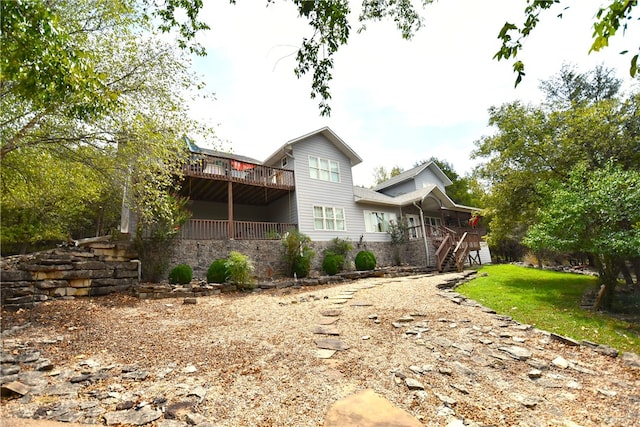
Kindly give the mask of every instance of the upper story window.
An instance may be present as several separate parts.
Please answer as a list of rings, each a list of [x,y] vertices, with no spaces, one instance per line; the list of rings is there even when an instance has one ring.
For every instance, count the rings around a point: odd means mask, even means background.
[[[314,230],[329,230],[346,231],[346,226],[344,212],[343,208],[323,206],[313,206],[314,222]]]
[[[339,163],[328,159],[310,156],[309,159],[309,164],[310,176],[312,179],[316,179],[333,182],[340,182],[340,178]]]
[[[387,232],[389,229],[389,223],[397,221],[395,213],[382,212],[370,211],[364,211],[365,226],[366,232]]]

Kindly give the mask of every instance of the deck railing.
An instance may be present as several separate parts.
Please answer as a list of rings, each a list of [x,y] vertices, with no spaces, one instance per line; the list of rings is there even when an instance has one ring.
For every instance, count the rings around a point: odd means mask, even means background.
[[[184,172],[186,176],[224,180],[229,180],[264,186],[283,187],[289,187],[293,188],[295,184],[293,171],[230,159],[202,154],[193,154],[190,163],[185,165]]]
[[[288,231],[297,228],[297,224],[287,223],[259,222],[249,221],[233,221],[233,236],[229,236],[229,220],[223,220],[191,219],[182,226],[179,233],[179,238],[185,240],[227,240],[231,239],[240,240],[277,240]]]

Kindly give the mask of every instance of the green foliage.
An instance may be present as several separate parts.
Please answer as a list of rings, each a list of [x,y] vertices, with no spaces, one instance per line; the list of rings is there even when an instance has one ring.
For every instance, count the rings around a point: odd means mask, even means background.
[[[487,273],[487,276],[481,276],[457,288],[456,291],[502,314],[508,315],[523,324],[530,324],[539,329],[552,332],[578,340],[586,340],[609,346],[623,351],[640,352],[640,329],[637,324],[617,319],[604,313],[585,310],[580,307],[581,299],[584,294],[596,286],[597,278],[588,276],[507,265],[491,265],[480,268],[480,273]]]
[[[230,275],[226,265],[227,259],[217,259],[212,262],[209,267],[207,271],[207,283],[224,283]]]
[[[192,269],[189,265],[185,264],[179,264],[172,269],[169,274],[168,279],[171,284],[187,284],[191,282],[193,273]]]
[[[316,255],[310,247],[311,239],[303,233],[301,233],[296,229],[290,229],[285,235],[282,240],[282,244],[284,252],[283,257],[290,277],[295,276],[299,278],[306,277],[310,271],[312,258]]]
[[[490,183],[490,188],[481,204],[486,207],[483,215],[490,220],[489,244],[493,247],[504,239],[519,242],[524,236],[528,228],[537,221],[538,209],[548,195],[541,192],[540,182],[565,181],[574,165],[581,164],[590,169],[601,169],[612,161],[624,169],[638,169],[640,165],[639,111],[637,107],[640,97],[639,93],[632,93],[625,98],[613,97],[612,93],[619,84],[606,78],[607,73],[603,70],[583,75],[571,74],[566,68],[554,81],[562,83],[566,88],[558,87],[556,91],[550,91],[550,84],[545,84],[549,102],[540,106],[523,105],[517,101],[490,109],[490,125],[495,127],[497,132],[476,142],[477,148],[472,157],[488,159],[475,170],[477,179]],[[587,93],[596,98],[585,99]],[[575,94],[575,98],[564,96],[571,93]],[[600,83],[605,85],[594,91]]]
[[[391,243],[393,247],[395,264],[399,266],[402,262],[400,251],[400,247],[405,244],[406,244],[409,238],[409,226],[406,217],[402,217],[399,221],[395,222],[390,222],[387,232],[391,238]]]
[[[344,264],[346,259],[353,247],[352,243],[347,239],[342,239],[337,237],[332,240],[330,244],[323,252],[324,257],[322,266],[323,270],[330,275],[334,275],[340,271],[344,270]]]
[[[311,266],[312,257],[303,255],[299,255],[295,257],[292,266],[292,270],[291,277],[302,278],[306,277],[310,274]]]
[[[236,251],[231,251],[225,263],[225,267],[228,273],[228,278],[229,282],[235,284],[240,289],[251,289],[254,287],[252,275],[254,270],[254,267],[248,257]]]
[[[497,36],[501,41],[501,46],[494,56],[498,61],[504,59],[514,59],[513,68],[517,75],[515,85],[517,86],[525,75],[525,67],[523,62],[518,59],[518,55],[523,46],[524,41],[536,27],[540,19],[540,13],[564,2],[560,0],[534,0],[527,2],[525,9],[525,20],[521,27],[507,21]],[[625,29],[632,18],[632,9],[639,3],[636,1],[609,0],[609,4],[599,8],[595,16],[592,35],[593,42],[589,52],[598,51],[607,46],[610,38],[614,36],[620,27]],[[630,76],[635,77],[638,67],[638,53],[631,58],[630,65]],[[564,11],[558,13],[557,17],[562,18]],[[620,54],[626,54],[628,50],[624,50]],[[563,10],[569,10],[568,6]]]
[[[376,266],[376,259],[374,254],[370,251],[361,251],[356,255],[355,262],[355,266],[358,271],[365,271],[374,270]]]
[[[168,263],[172,249],[172,244],[179,232],[181,226],[190,218],[190,213],[186,207],[188,199],[179,197],[167,196],[168,200],[166,201],[167,211],[161,215],[157,215],[155,222],[139,222],[138,228],[134,242],[141,264],[141,268],[142,278],[147,281],[156,282],[161,278],[168,267]]]
[[[148,18],[154,7],[142,12],[137,1],[59,0],[54,2],[0,2],[2,50],[1,66],[2,106],[0,113],[0,157],[2,161],[2,219],[8,228],[2,243],[20,240],[37,241],[71,235],[76,238],[107,234],[116,226],[126,186],[125,198],[144,224],[154,224],[157,219],[168,220],[171,210],[169,193],[173,190],[187,152],[181,138],[184,133],[197,133],[198,125],[188,117],[188,97],[201,87],[188,68],[188,58],[154,36]],[[142,32],[150,33],[148,37],[139,37]]]
[[[640,175],[638,170],[624,170],[619,166],[610,164],[603,169],[588,169],[583,165],[574,168],[566,181],[551,181],[541,184],[541,193],[546,195],[545,202],[540,208],[537,222],[529,228],[523,243],[536,250],[549,249],[559,251],[582,252],[593,254],[599,271],[600,280],[606,286],[606,290],[603,306],[610,307],[612,303],[613,293],[624,259],[640,257]]]
[[[396,165],[392,167],[390,172],[387,172],[387,169],[383,166],[379,166],[374,168],[373,173],[374,182],[374,186],[386,181],[393,177],[394,177],[402,173],[403,169]]]
[[[345,258],[341,255],[329,252],[325,253],[322,265],[323,270],[330,275],[334,275],[343,269]]]
[[[340,255],[344,257],[348,256],[349,252],[353,249],[353,245],[349,239],[342,239],[336,236],[331,242],[326,251]]]

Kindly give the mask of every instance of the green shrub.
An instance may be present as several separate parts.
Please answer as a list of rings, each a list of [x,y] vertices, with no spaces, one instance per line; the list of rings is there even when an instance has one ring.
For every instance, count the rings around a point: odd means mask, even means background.
[[[175,267],[170,271],[168,279],[171,284],[187,284],[191,282],[193,273],[192,269],[189,265],[185,264],[180,264]]]
[[[345,261],[353,247],[351,243],[348,239],[341,239],[336,236],[331,242],[327,248],[323,252],[324,256],[323,265],[323,270],[331,275],[335,274],[340,271],[344,270]],[[339,261],[337,267],[337,271],[332,265],[335,260]],[[325,262],[330,263],[327,266],[330,270],[325,269]]]
[[[353,248],[353,247],[349,239],[342,239],[336,236],[331,242],[331,243],[327,249],[327,251],[330,251],[336,254],[341,255],[346,258],[349,253]]]
[[[247,256],[233,250],[229,255],[225,263],[225,267],[228,272],[228,278],[230,282],[234,284],[240,289],[252,289],[254,286],[252,276],[254,269],[253,265]]]
[[[227,261],[226,259],[217,259],[212,262],[207,271],[207,283],[224,283],[227,279],[229,277],[229,273],[225,265]]]
[[[308,256],[300,255],[295,258],[293,263],[292,270],[292,276],[298,278],[308,277],[311,267],[311,258]]]
[[[344,256],[333,253],[327,252],[326,251],[322,266],[322,267],[325,272],[330,275],[334,275],[341,271],[343,267],[344,263]]]
[[[311,241],[309,237],[295,229],[291,229],[283,237],[282,242],[284,253],[283,257],[290,277],[295,276],[299,278],[305,277],[309,274],[311,266],[311,261],[315,254],[309,245]]]
[[[358,271],[374,270],[376,266],[376,259],[373,253],[369,251],[361,251],[356,255],[355,262],[355,266]]]

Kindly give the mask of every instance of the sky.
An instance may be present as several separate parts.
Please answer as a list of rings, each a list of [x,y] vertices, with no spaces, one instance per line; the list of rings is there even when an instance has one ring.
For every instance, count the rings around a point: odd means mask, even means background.
[[[311,35],[311,30],[290,2],[281,1],[267,6],[267,0],[243,0],[232,6],[225,1],[206,2],[201,17],[212,29],[200,35],[199,42],[207,49],[207,56],[193,59],[193,68],[216,98],[193,103],[192,116],[214,127],[218,141],[198,141],[199,145],[245,155],[262,161],[288,141],[326,126],[330,128],[364,160],[353,168],[354,184],[369,187],[374,183],[373,169],[382,165],[389,172],[395,165],[406,170],[433,156],[448,162],[460,176],[467,174],[483,159],[471,159],[475,141],[495,131],[488,127],[488,108],[517,100],[537,104],[543,99],[538,84],[558,73],[563,64],[573,64],[579,72],[586,72],[599,65],[614,69],[618,77],[630,84],[629,69],[630,54],[620,55],[622,49],[637,50],[638,31],[614,37],[605,51],[589,54],[594,16],[602,2],[595,0],[565,0],[562,6],[543,12],[538,26],[526,41],[520,57],[525,63],[526,77],[516,89],[511,60],[499,62],[491,58],[500,47],[497,35],[505,21],[521,24],[524,17],[525,0],[439,0],[422,10],[426,23],[411,40],[404,40],[392,22],[368,23],[366,31],[358,34],[355,10],[349,43],[336,54],[331,87],[331,117],[320,117],[318,101],[310,98],[311,81],[308,76],[298,80],[294,73],[296,51],[303,38]]]

